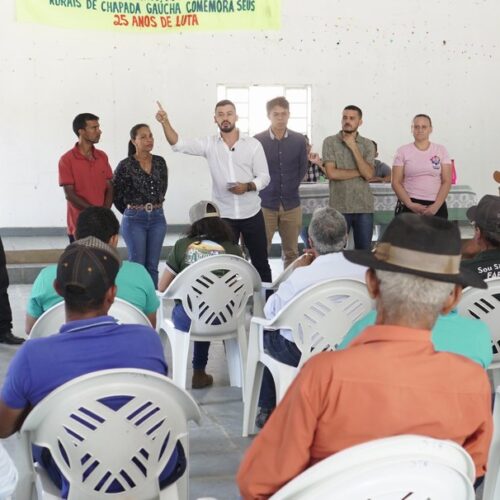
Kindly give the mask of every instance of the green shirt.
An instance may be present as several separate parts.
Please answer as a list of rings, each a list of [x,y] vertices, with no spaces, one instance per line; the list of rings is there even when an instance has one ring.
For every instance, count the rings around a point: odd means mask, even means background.
[[[166,262],[167,267],[172,273],[176,275],[189,265],[205,257],[223,254],[230,254],[238,256],[243,256],[239,246],[229,241],[218,243],[208,239],[192,238],[185,237],[176,242]]]
[[[374,199],[367,180],[362,177],[357,177],[352,179],[340,180],[330,180],[330,206],[342,213],[374,213]],[[357,170],[357,165],[354,157],[348,146],[346,146],[342,139],[342,131],[337,134],[326,138],[323,143],[322,156],[324,163],[331,162],[335,163],[336,167],[340,169]],[[357,134],[356,138],[356,142],[361,154],[366,162],[373,166],[375,157],[375,148],[371,140],[365,138]]]
[[[159,306],[159,300],[151,277],[144,267],[140,264],[128,261],[123,261],[116,278],[117,296],[135,306],[147,315],[155,312]],[[57,293],[53,287],[54,280],[56,279],[57,265],[53,264],[41,270],[33,285],[27,306],[27,313],[32,317],[37,318],[43,314],[49,308],[63,300]]]
[[[493,356],[491,335],[488,326],[481,320],[463,317],[454,310],[447,315],[439,315],[432,331],[432,340],[435,350],[449,352],[461,355],[470,359],[478,363],[486,369],[491,363]],[[371,311],[354,324],[338,346],[337,349],[345,349],[366,327],[374,324],[376,319],[376,311]]]

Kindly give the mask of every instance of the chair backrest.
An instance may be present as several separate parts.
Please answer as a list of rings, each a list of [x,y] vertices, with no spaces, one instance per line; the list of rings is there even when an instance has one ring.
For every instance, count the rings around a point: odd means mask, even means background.
[[[368,294],[365,283],[354,279],[329,279],[316,284],[304,290],[285,306],[269,325],[270,329],[286,329],[291,330],[294,342],[302,353],[299,367],[313,355],[326,350],[334,350],[353,324],[372,309],[373,303]]]
[[[177,275],[162,297],[167,300],[177,299],[181,300],[186,313],[191,320],[191,334],[234,332],[244,321],[245,306],[251,296],[256,301],[261,300],[261,279],[254,267],[245,260],[237,256],[226,254],[206,257],[190,265]]]
[[[58,332],[60,328],[65,322],[65,312],[64,301],[56,304],[43,313],[36,321],[30,333],[29,338],[36,338],[48,336]],[[122,324],[138,324],[152,326],[146,315],[136,307],[130,303],[122,299],[116,297],[108,313],[115,318]]]
[[[491,278],[486,280],[488,288],[484,290],[469,287],[464,290],[462,297],[457,307],[459,314],[483,320],[488,326],[492,335],[493,345],[493,362],[500,362],[500,278]]]
[[[266,289],[277,290],[280,284],[288,279],[293,272],[296,268],[299,261],[304,258],[305,254],[303,254],[298,257],[282,271],[280,275],[271,283],[263,283],[263,287]]]
[[[70,500],[111,498],[116,499],[133,498],[137,500],[159,498],[158,478],[170,457],[178,440],[187,436],[187,420],[200,421],[201,415],[198,407],[190,395],[175,385],[167,377],[146,370],[132,369],[115,369],[96,372],[75,379],[58,388],[36,405],[26,419],[21,429],[24,448],[34,444],[48,448],[55,462],[70,484]],[[106,493],[111,484],[123,489],[121,493]],[[117,410],[111,408],[121,405]]]
[[[455,443],[421,436],[404,435],[375,440],[346,449],[327,458],[305,471],[287,484],[273,496],[272,500],[340,499],[344,500],[375,499],[407,499],[424,500],[432,499],[475,500],[474,486],[475,470],[472,459],[464,449]]]
[[[0,499],[2,500],[10,498],[16,487],[18,479],[18,474],[17,470],[7,452],[0,442]]]

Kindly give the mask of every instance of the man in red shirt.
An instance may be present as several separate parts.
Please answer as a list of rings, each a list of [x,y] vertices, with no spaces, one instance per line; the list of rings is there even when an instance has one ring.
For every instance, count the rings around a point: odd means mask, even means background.
[[[99,117],[90,113],[83,113],[76,116],[73,122],[73,130],[78,137],[78,141],[73,148],[62,156],[59,162],[59,185],[63,187],[67,203],[67,223],[69,240],[73,243],[76,224],[79,213],[84,209],[90,206],[103,206],[110,209],[113,200],[112,171],[106,154],[102,151],[95,148],[94,144],[98,143],[102,132],[99,125]]]
[[[248,450],[239,469],[237,481],[244,500],[267,498],[300,473],[315,463],[346,448],[375,439],[404,434],[414,434],[452,440],[465,448],[474,461],[477,479],[484,476],[492,432],[491,389],[485,370],[473,361],[455,354],[435,351],[431,339],[431,329],[439,313],[447,314],[460,299],[462,285],[486,288],[486,284],[473,272],[460,267],[461,240],[458,227],[445,219],[407,213],[396,217],[388,227],[373,252],[361,250],[344,251],[344,256],[351,262],[368,267],[366,282],[369,293],[376,302],[377,316],[376,325],[366,328],[346,350],[316,354],[306,363],[295,379],[282,400]]]

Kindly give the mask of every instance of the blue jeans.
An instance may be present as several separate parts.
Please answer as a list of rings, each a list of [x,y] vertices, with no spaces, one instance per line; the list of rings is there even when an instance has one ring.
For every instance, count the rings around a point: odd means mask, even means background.
[[[158,282],[158,266],[164,239],[166,234],[167,225],[162,207],[148,212],[144,210],[129,209],[127,208],[123,214],[122,225],[122,234],[125,240],[128,251],[128,260],[141,264],[147,269],[152,278],[156,289]]]
[[[309,231],[309,225],[305,226],[303,226],[300,233],[300,236],[304,245],[305,250],[310,248],[309,239],[309,234],[308,229]]]
[[[195,341],[194,344],[192,365],[194,370],[204,370],[208,361],[208,355],[210,344],[210,342],[204,341]],[[181,303],[177,303],[174,307],[172,313],[172,320],[176,329],[181,331],[188,332],[191,325],[191,320],[187,315]]]
[[[371,250],[371,246],[373,233],[373,213],[343,213],[347,224],[347,231],[353,230],[355,249]]]
[[[268,332],[264,331],[263,343],[265,351],[279,361],[291,366],[298,366],[301,357],[301,353],[295,343],[289,341],[285,338],[277,331]],[[266,366],[264,370],[259,400],[259,407],[270,410],[276,406],[276,391],[273,378],[271,373]]]

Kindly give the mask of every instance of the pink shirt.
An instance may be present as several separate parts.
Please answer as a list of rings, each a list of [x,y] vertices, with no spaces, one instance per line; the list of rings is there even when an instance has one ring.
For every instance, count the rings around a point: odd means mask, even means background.
[[[431,143],[428,149],[424,151],[419,150],[414,143],[410,143],[399,148],[396,153],[393,164],[395,166],[404,166],[404,171],[403,186],[410,197],[422,200],[435,201],[439,190],[441,186],[441,179],[442,165],[451,163],[448,153],[444,146],[437,144]]]

